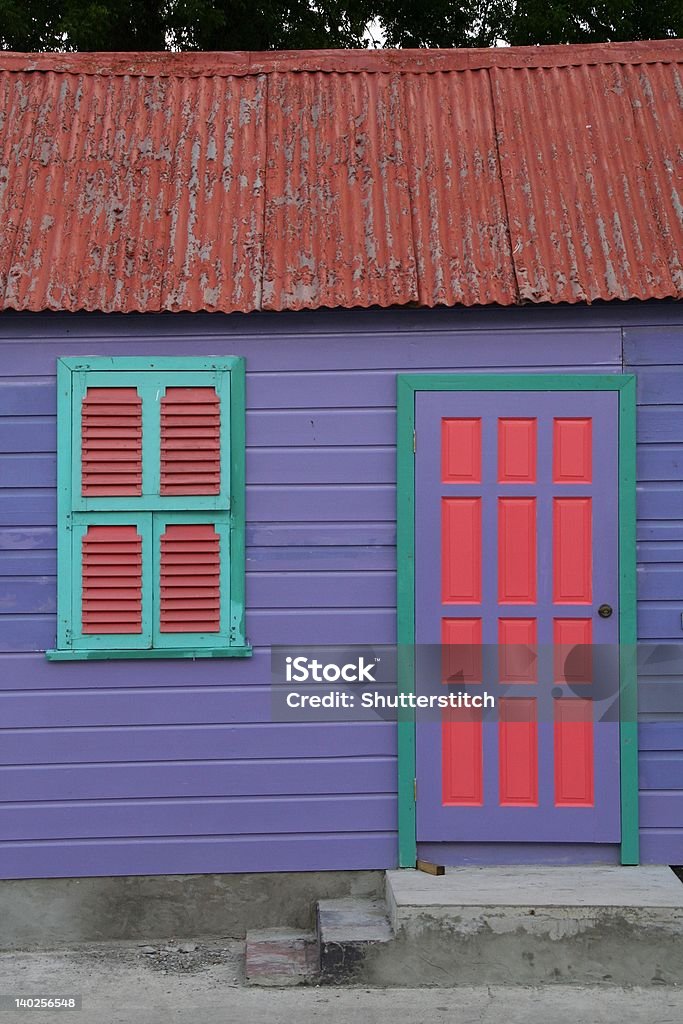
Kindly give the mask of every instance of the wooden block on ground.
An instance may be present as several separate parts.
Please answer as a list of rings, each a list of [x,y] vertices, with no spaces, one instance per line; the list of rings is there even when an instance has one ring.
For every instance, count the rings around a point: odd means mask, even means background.
[[[445,874],[445,866],[436,864],[427,861],[418,859],[416,865],[416,869],[419,871],[436,876],[441,876]]]

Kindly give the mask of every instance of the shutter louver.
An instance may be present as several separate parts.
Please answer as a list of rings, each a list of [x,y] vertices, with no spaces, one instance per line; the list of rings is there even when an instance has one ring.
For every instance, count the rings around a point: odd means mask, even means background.
[[[82,540],[82,634],[130,634],[142,632],[142,540],[135,526],[102,526],[89,526]]]
[[[216,495],[220,493],[220,398],[213,387],[169,387],[161,400],[161,495]]]
[[[208,632],[218,632],[220,628],[220,538],[211,524],[197,525],[168,525],[161,539],[161,569],[160,576],[161,590],[160,633]]]
[[[82,480],[82,493],[83,497],[142,495],[142,403],[136,389],[123,387],[105,388],[87,388],[82,404],[81,436]]]

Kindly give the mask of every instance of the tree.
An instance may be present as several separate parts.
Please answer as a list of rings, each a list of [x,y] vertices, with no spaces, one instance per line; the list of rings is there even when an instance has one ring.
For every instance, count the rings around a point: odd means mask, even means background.
[[[368,23],[374,16],[372,0],[284,0],[120,0],[0,0],[0,47],[19,51],[56,50],[98,50],[121,51],[179,49],[202,50],[250,50],[355,47],[367,45],[363,38]]]
[[[3,48],[29,51],[38,50],[162,50],[166,47],[167,4],[162,0],[145,0],[144,4],[131,0],[23,0],[0,0],[0,42]]]
[[[631,39],[652,39],[683,36],[683,0],[603,0],[599,4],[580,0],[474,0],[464,3],[451,3],[447,0],[379,0],[378,14],[386,32],[387,46],[416,47],[489,46],[502,42],[515,45],[617,41]]]
[[[386,45],[392,47],[465,47],[469,46],[488,47],[505,38],[506,29],[515,6],[513,0],[494,0],[488,3],[475,0],[465,3],[454,4],[448,0],[379,0],[377,14],[386,36]]]
[[[553,43],[583,43],[679,37],[683,35],[683,0],[652,0],[623,2],[618,0],[608,0],[595,4],[580,0],[524,0],[516,4],[505,34],[506,41],[514,45]]]
[[[0,48],[19,50],[161,50],[165,48],[195,50],[249,50],[354,47],[369,45],[368,26],[376,24],[387,47],[436,47],[489,46],[498,43],[517,44],[591,42],[683,36],[683,0],[602,0],[598,4],[579,0],[466,0],[456,3],[445,0],[0,0]]]
[[[28,0],[0,0],[0,45],[5,49],[27,51],[52,50],[59,49],[59,27],[60,15],[57,5],[48,0]]]
[[[175,44],[181,49],[220,50],[253,50],[363,47],[368,43],[363,39],[368,23],[374,16],[373,0],[319,0],[315,3],[303,0],[179,0],[169,4],[168,22]]]

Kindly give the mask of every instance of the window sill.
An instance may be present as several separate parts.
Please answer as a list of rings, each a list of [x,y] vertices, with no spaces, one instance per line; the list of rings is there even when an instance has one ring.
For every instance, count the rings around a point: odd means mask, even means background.
[[[176,648],[131,650],[121,649],[107,650],[103,649],[95,650],[52,649],[45,652],[46,658],[51,661],[80,661],[134,659],[138,660],[153,659],[173,659],[238,658],[251,657],[253,648],[247,646],[207,648]]]

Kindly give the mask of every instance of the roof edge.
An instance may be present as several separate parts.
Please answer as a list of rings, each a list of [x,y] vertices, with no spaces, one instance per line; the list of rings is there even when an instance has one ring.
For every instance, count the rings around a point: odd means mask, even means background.
[[[347,50],[255,51],[157,52],[125,52],[23,53],[0,51],[0,71],[17,72],[53,72],[85,75],[192,78],[258,75],[277,72],[398,73],[413,74],[471,70],[490,68],[544,68],[598,64],[638,64],[683,62],[683,38],[615,43],[459,49]]]

